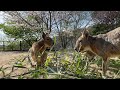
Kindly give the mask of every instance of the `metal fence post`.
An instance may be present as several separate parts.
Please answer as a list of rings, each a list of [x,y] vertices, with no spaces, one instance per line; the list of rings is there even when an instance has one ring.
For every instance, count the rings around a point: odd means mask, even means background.
[[[20,40],[20,51],[22,51],[22,44]]]
[[[3,40],[3,51],[5,51],[5,45]]]

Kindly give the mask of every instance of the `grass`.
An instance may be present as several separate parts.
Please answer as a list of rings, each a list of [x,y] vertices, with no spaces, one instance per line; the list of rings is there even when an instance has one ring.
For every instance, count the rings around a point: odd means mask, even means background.
[[[101,71],[101,67],[102,59],[99,57],[98,57],[90,62],[86,57],[78,53],[73,51],[74,50],[61,50],[63,51],[59,51],[53,52],[51,51],[49,54],[44,68],[34,68],[30,67],[30,65],[27,60],[23,62],[21,58],[16,59],[16,61],[13,66],[14,67],[12,71],[8,74],[6,74],[6,68],[1,67],[0,70],[3,74],[3,78],[9,78],[26,79],[102,79]],[[109,79],[113,78],[112,79],[120,78],[120,60],[115,60],[117,61],[111,60],[110,59],[108,72],[107,77]],[[25,71],[25,72],[21,74],[13,75],[14,72],[21,69],[24,69]]]

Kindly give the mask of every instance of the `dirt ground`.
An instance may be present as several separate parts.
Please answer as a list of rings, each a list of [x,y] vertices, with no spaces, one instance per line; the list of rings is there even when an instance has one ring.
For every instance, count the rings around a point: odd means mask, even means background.
[[[16,58],[20,57],[21,56],[26,56],[27,54],[27,52],[14,51],[10,52],[11,51],[6,52],[2,52],[1,50],[0,55],[0,66],[7,65],[9,65],[11,61],[12,63],[15,59]]]
[[[25,57],[27,54],[27,52],[16,51],[12,51],[11,53],[11,51],[7,51],[5,52],[1,51],[0,54],[0,67],[4,66],[2,67],[6,68],[4,67],[11,67],[9,68],[5,71],[5,74],[7,74],[11,72],[11,68],[18,58],[23,57]],[[23,73],[25,71],[22,69],[18,71],[16,71],[14,75],[16,75],[20,73]],[[1,71],[0,73],[0,78],[4,77],[3,76],[3,74]]]

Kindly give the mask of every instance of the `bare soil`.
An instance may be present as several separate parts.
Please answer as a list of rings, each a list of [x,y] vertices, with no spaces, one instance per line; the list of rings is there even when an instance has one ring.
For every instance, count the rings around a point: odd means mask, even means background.
[[[0,52],[0,66],[7,65],[11,64],[9,63],[15,60],[15,58],[17,58],[21,56],[26,56],[27,54],[27,52],[13,51],[12,52],[8,51],[9,52]]]
[[[12,67],[14,63],[15,63],[17,59],[21,57],[25,57],[27,54],[27,52],[15,51],[7,51],[5,52],[1,51],[0,54],[0,67],[4,66],[2,67],[6,68],[4,67]],[[11,68],[7,69],[8,70],[4,73],[9,73],[11,70]],[[19,72],[23,72],[24,70],[23,69],[16,72],[18,75]],[[0,73],[0,77],[4,76],[3,75],[1,71]]]

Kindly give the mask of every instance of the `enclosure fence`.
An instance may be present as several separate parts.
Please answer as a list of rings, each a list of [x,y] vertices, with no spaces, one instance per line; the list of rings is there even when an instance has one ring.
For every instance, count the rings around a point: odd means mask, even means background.
[[[27,51],[30,47],[30,45],[29,45],[24,41],[0,41],[0,51]]]

